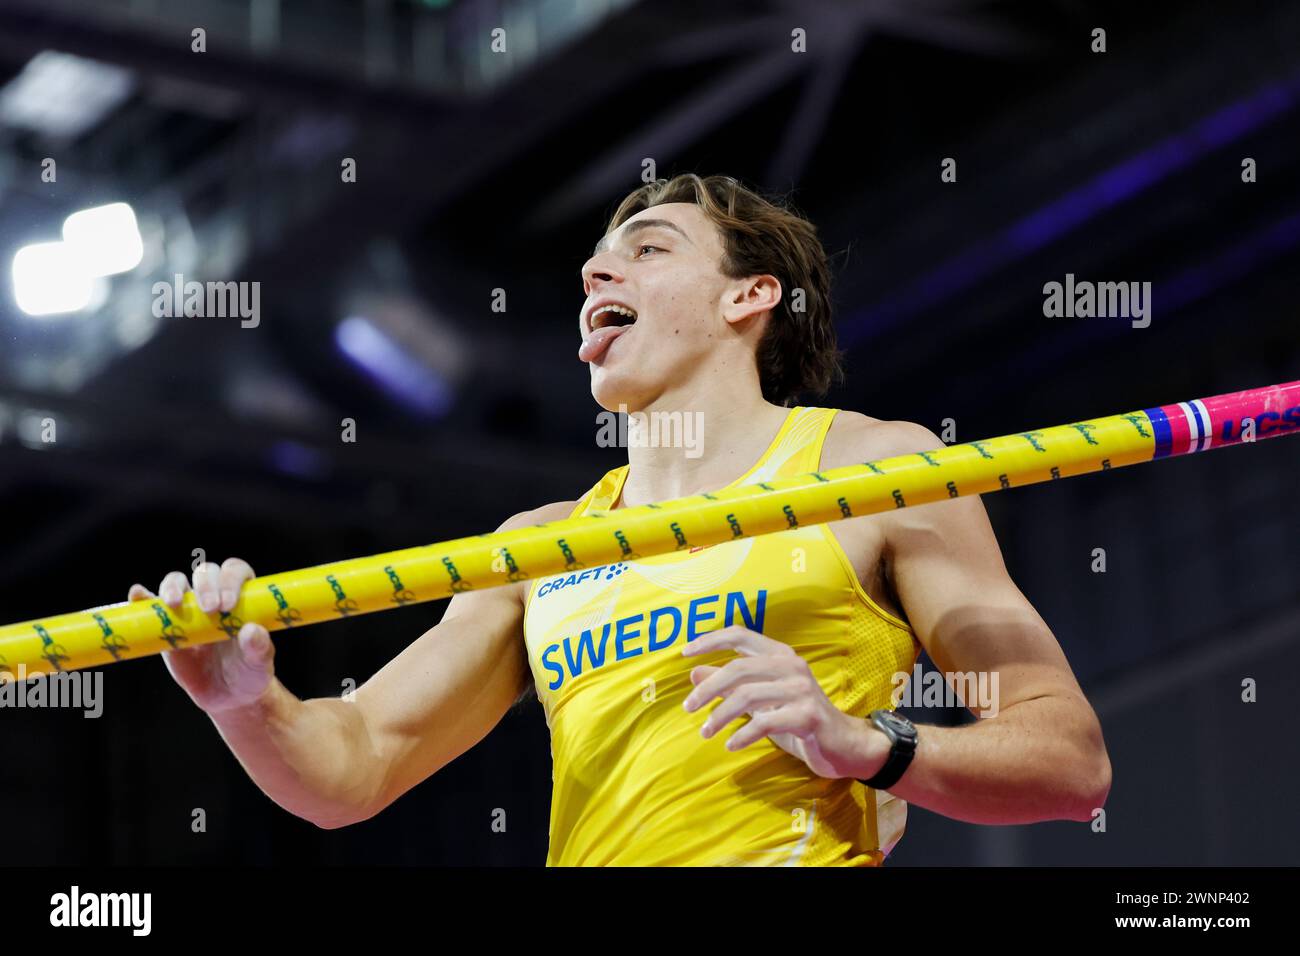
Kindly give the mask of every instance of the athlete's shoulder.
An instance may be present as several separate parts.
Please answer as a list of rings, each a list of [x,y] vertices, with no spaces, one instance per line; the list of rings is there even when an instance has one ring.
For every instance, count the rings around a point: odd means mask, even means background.
[[[925,425],[905,420],[883,420],[850,410],[838,410],[824,442],[821,468],[826,469],[899,455],[923,451],[930,451],[943,447],[943,441]]]

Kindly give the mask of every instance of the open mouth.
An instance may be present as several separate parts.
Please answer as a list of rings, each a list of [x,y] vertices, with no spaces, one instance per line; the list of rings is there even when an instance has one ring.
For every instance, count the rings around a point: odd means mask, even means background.
[[[625,326],[633,324],[638,314],[633,309],[617,304],[610,304],[601,307],[590,315],[590,324],[592,331],[609,326]]]
[[[605,353],[614,339],[624,334],[636,322],[637,314],[635,310],[619,303],[611,303],[600,306],[591,313],[588,319],[591,331],[579,348],[579,357],[583,362],[596,363]]]

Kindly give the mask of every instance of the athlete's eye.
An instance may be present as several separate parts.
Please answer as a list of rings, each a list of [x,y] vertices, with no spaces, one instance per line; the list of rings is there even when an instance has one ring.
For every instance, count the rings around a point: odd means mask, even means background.
[[[640,257],[643,250],[649,249],[653,249],[657,251],[664,251],[660,247],[656,247],[652,245],[643,244],[639,246],[637,250],[638,258]]]

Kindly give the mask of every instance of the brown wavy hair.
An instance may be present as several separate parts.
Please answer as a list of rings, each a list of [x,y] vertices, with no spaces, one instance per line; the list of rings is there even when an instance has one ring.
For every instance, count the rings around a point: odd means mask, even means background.
[[[655,180],[631,192],[615,210],[605,233],[612,232],[638,212],[665,203],[687,202],[696,204],[720,231],[725,251],[719,268],[729,279],[770,273],[782,283],[782,297],[757,348],[756,358],[764,399],[788,407],[804,392],[823,396],[831,385],[843,379],[842,352],[837,348],[830,295],[831,275],[826,253],[812,223],[783,200],[769,199],[729,176],[682,174],[672,178]],[[803,290],[802,310],[794,309],[792,290]]]

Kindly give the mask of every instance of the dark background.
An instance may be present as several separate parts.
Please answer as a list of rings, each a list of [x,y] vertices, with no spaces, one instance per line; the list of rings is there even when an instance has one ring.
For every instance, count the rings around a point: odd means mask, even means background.
[[[242,556],[264,573],[486,531],[514,512],[579,495],[623,455],[595,445],[595,404],[576,353],[581,263],[649,157],[662,175],[723,172],[790,199],[816,222],[836,265],[838,319],[849,381],[819,403],[940,427],[950,417],[962,441],[1300,378],[1300,98],[1300,7],[1283,2],[668,2],[312,0],[0,0],[0,619],[9,622],[116,601],[194,558]],[[1300,842],[1294,703],[1300,690],[1300,441],[1277,441],[986,498],[1011,574],[1057,635],[1102,720],[1115,774],[1104,835],[1074,822],[995,828],[964,825],[915,808],[891,864],[1288,864]],[[7,863],[414,863],[539,865],[545,858],[551,775],[546,725],[536,702],[512,712],[484,742],[368,823],[325,832],[282,811],[260,793],[156,658],[107,668],[104,717],[12,709],[0,714],[0,799]],[[54,239],[69,212],[117,200],[133,204],[150,250],[137,270],[113,278],[100,308],[38,319],[16,308],[7,265],[20,245]],[[332,695],[370,675],[441,615],[442,601],[278,636],[277,673],[299,697]],[[174,275],[261,282],[261,326],[244,330],[234,318],[153,318],[150,284]],[[1043,318],[1042,286],[1070,272],[1082,279],[1153,282],[1152,322]],[[337,329],[353,318],[402,360],[353,355]],[[58,442],[40,443],[33,422],[55,418]],[[507,27],[508,55],[487,51],[494,26]],[[356,158],[358,182],[340,183],[341,157]],[[208,30],[208,53],[190,52],[193,27]],[[940,182],[942,158],[958,160],[958,182]],[[808,53],[790,53],[792,29],[807,30]],[[1259,681],[1258,703],[1240,702],[1243,679]],[[208,833],[189,831],[193,808],[206,808]],[[341,419],[356,420],[358,442],[339,442]],[[1107,53],[1090,52],[1093,27],[1107,29]],[[58,182],[41,182],[42,158],[58,160]],[[1258,183],[1242,183],[1242,158],[1258,161]],[[1108,573],[1089,570],[1096,547],[1107,549]],[[506,833],[490,828],[494,808],[508,812]],[[491,311],[493,289],[506,290],[507,312]]]

